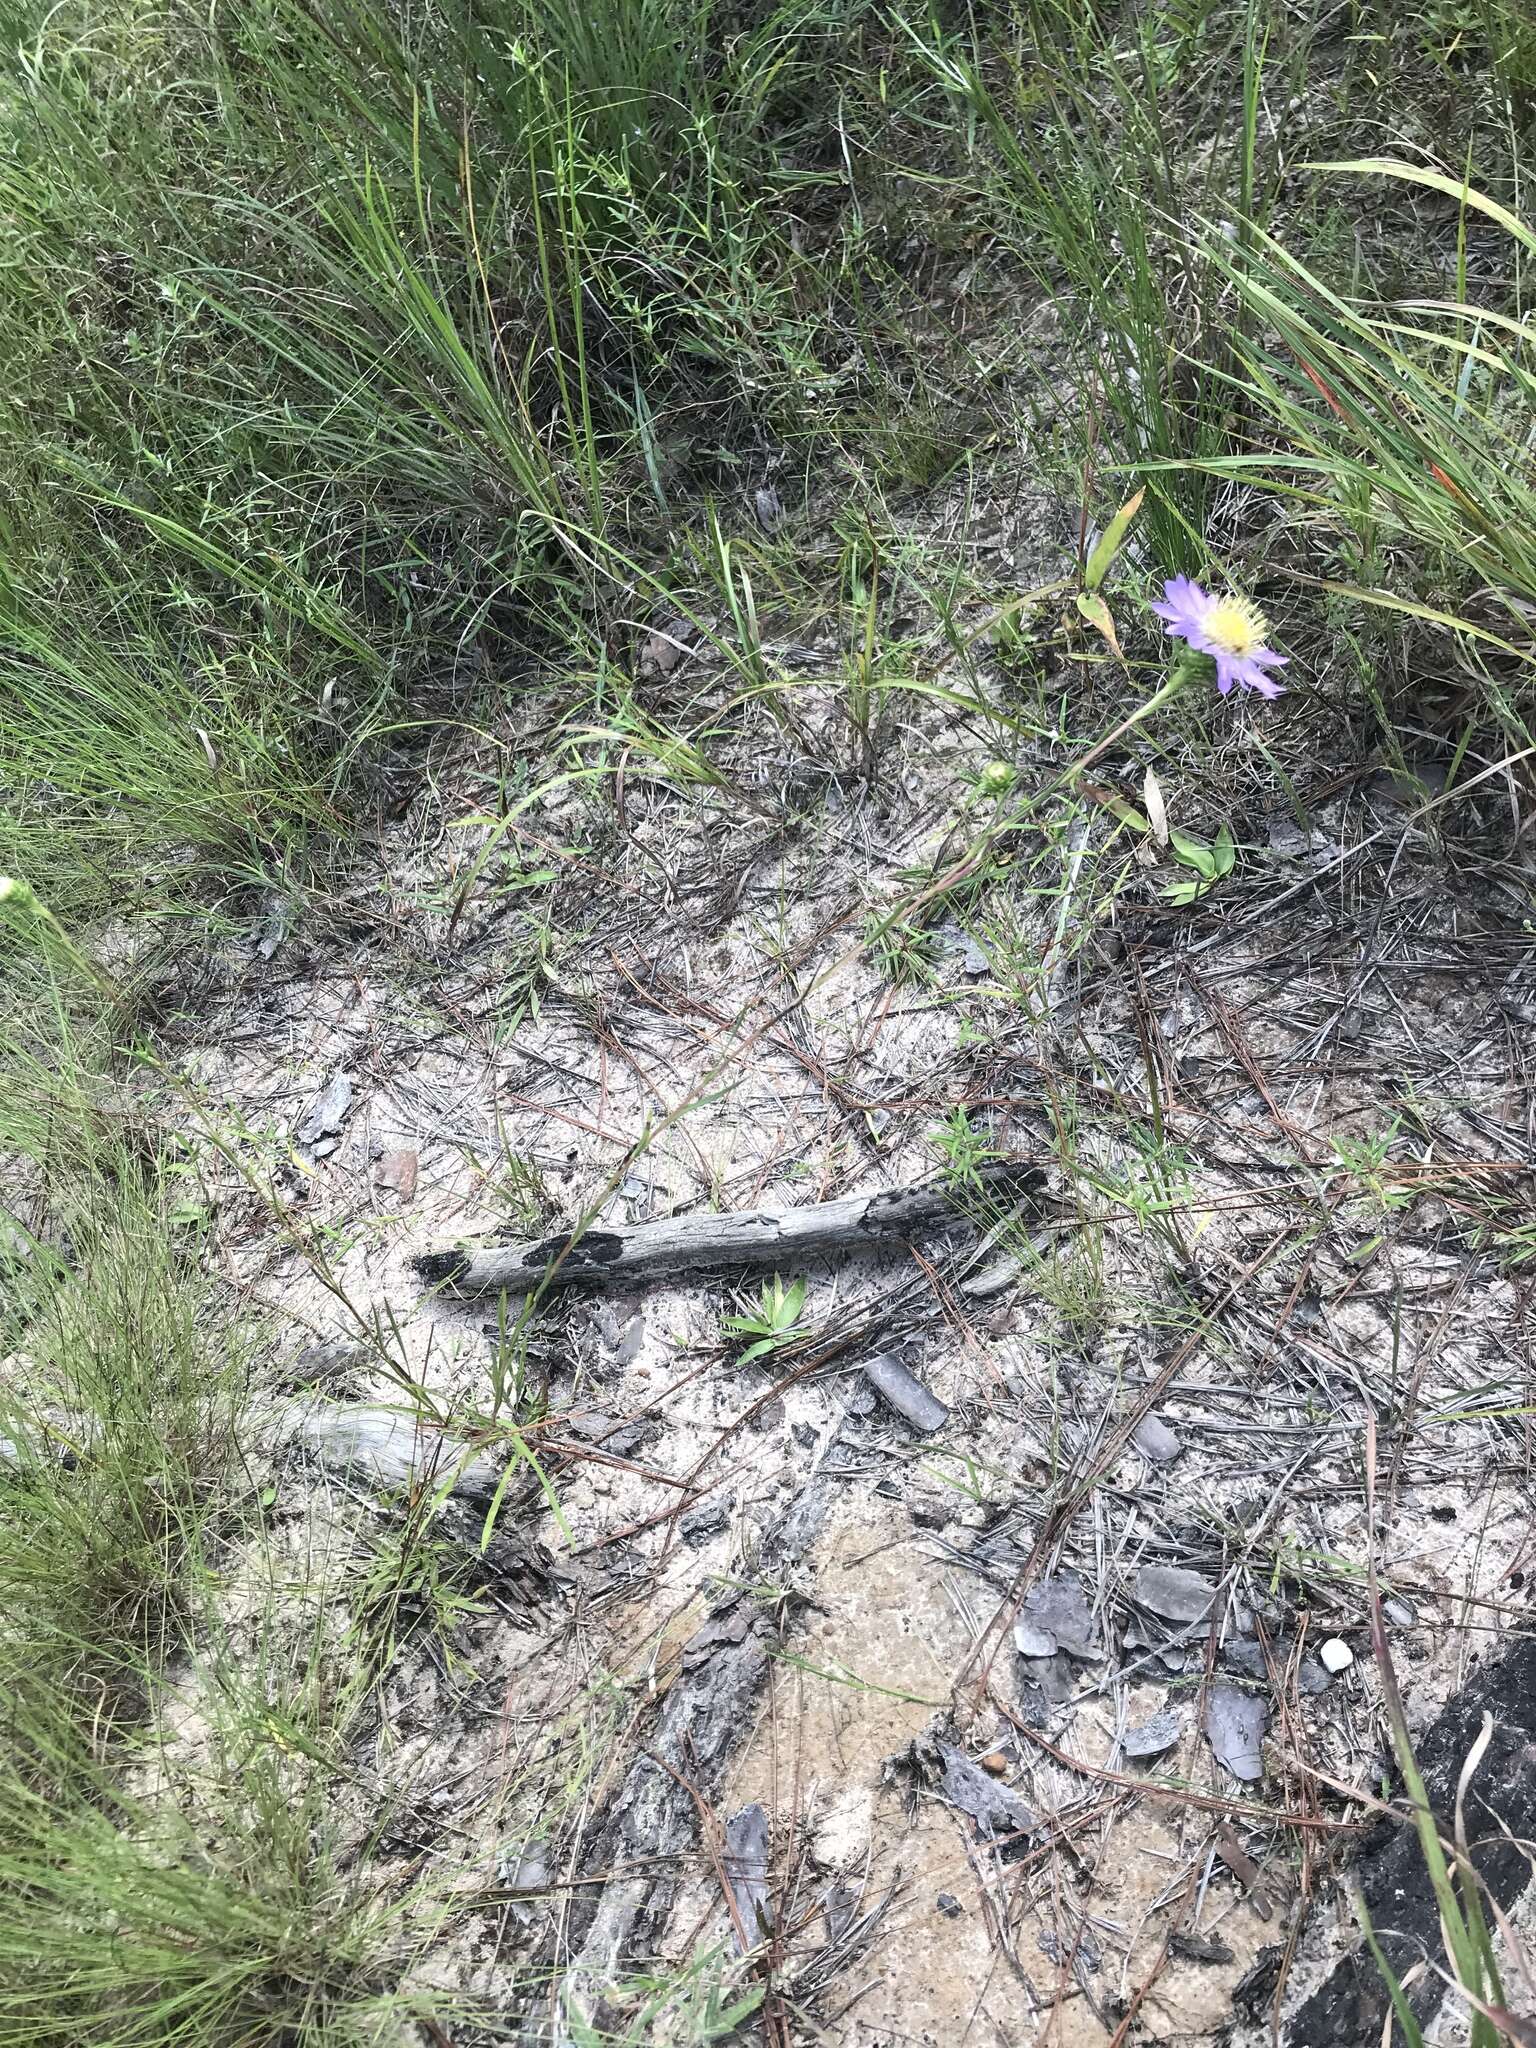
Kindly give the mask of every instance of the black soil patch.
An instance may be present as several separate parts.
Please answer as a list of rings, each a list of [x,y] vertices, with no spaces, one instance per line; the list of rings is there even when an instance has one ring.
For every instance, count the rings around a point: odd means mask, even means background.
[[[1478,1666],[1416,1745],[1419,1765],[1443,1838],[1453,1835],[1455,1790],[1462,1768],[1481,1730],[1484,1713],[1494,1716],[1494,1732],[1465,1798],[1464,1813],[1473,1864],[1501,1908],[1508,1908],[1530,1881],[1530,1865],[1518,1841],[1536,1834],[1536,1637],[1521,1638]],[[1384,1821],[1366,1837],[1350,1877],[1364,1899],[1383,1952],[1399,1979],[1425,1956],[1445,1966],[1436,1904],[1415,1831],[1410,1824]],[[1385,1985],[1363,1941],[1295,2012],[1284,2035],[1288,2048],[1352,2048],[1380,2040],[1391,2002]],[[1425,1973],[1409,1994],[1409,2003],[1422,2026],[1432,2017],[1444,1994],[1444,1982],[1433,1971]],[[1401,2044],[1405,2038],[1395,2023],[1390,2039]]]

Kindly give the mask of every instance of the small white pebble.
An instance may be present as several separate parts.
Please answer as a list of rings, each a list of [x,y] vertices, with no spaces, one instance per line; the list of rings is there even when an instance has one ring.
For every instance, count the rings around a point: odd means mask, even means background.
[[[1348,1668],[1354,1661],[1352,1650],[1340,1639],[1331,1637],[1321,1645],[1318,1653],[1321,1663],[1330,1674],[1336,1675]]]

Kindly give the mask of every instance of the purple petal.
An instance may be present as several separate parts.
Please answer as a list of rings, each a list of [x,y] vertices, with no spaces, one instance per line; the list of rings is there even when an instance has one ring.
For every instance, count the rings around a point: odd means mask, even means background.
[[[1288,657],[1277,655],[1273,650],[1262,648],[1247,656],[1235,656],[1218,652],[1216,656],[1218,673],[1218,688],[1224,696],[1237,683],[1245,692],[1252,691],[1268,699],[1284,693],[1284,686],[1274,681],[1267,671],[1269,666],[1284,664]]]
[[[1199,631],[1199,620],[1210,601],[1202,587],[1185,577],[1179,576],[1165,582],[1164,601],[1151,606],[1155,614],[1167,621],[1169,632],[1195,644],[1195,636]]]

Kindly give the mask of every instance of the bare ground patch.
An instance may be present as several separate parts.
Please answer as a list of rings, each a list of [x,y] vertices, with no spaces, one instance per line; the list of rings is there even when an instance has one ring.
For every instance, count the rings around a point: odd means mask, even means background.
[[[903,702],[876,785],[827,772],[835,707],[808,691],[793,729],[756,727],[744,749],[746,805],[657,770],[532,808],[512,831],[466,807],[478,765],[451,762],[330,907],[310,907],[267,961],[229,952],[223,988],[173,1053],[197,1100],[213,1257],[276,1333],[272,1388],[396,1411],[419,1476],[405,1495],[353,1461],[272,1449],[272,1518],[296,1531],[339,1516],[338,1628],[392,1601],[379,1701],[357,1739],[391,1853],[440,1875],[453,1904],[418,1967],[480,2003],[465,2041],[592,2025],[687,2040],[759,1986],[763,2038],[858,2044],[1260,2039],[1355,1940],[1335,1880],[1391,1779],[1369,1638],[1366,1563],[1374,1553],[1394,1658],[1420,1727],[1527,1609],[1530,927],[1524,870],[1494,866],[1472,891],[1379,777],[1248,818],[1237,880],[1189,914],[1164,909],[1096,806],[1066,805],[1002,841],[1006,858],[892,926],[869,923],[944,871],[953,825],[995,743],[917,695]],[[422,1291],[411,1262],[421,1251],[709,1209],[777,1208],[957,1174],[955,1113],[980,1147],[1050,1168],[1049,1199],[978,1254],[969,1223],[906,1250],[809,1266],[800,1326],[745,1365],[721,1318],[751,1308],[760,1275],[551,1298],[534,1313]],[[927,1438],[892,1414],[861,1368],[894,1350],[949,1414]],[[510,1470],[485,1551],[486,1497],[437,1509],[428,1486],[472,1453]],[[944,1776],[952,1753],[1028,1812],[1002,1827]],[[726,1831],[754,1808],[762,1844],[745,1920]],[[1211,1732],[1236,1710],[1258,1731],[1243,1775],[1215,1757]],[[441,1578],[377,1569],[405,1516]],[[1083,1609],[1077,1637],[1053,1639],[1048,1602],[1068,1586]],[[1377,1433],[1377,1517],[1367,1520],[1363,1450],[1368,1415]]]

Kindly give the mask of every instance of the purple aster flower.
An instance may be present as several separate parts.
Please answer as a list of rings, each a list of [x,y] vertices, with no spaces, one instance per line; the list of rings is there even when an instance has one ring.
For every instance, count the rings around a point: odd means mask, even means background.
[[[1268,672],[1285,664],[1288,659],[1263,643],[1269,627],[1262,613],[1248,600],[1235,596],[1213,596],[1187,577],[1177,576],[1165,582],[1164,602],[1152,605],[1153,611],[1167,622],[1168,633],[1185,641],[1194,650],[1215,658],[1218,690],[1226,696],[1236,684],[1270,699],[1283,693],[1283,687]]]

